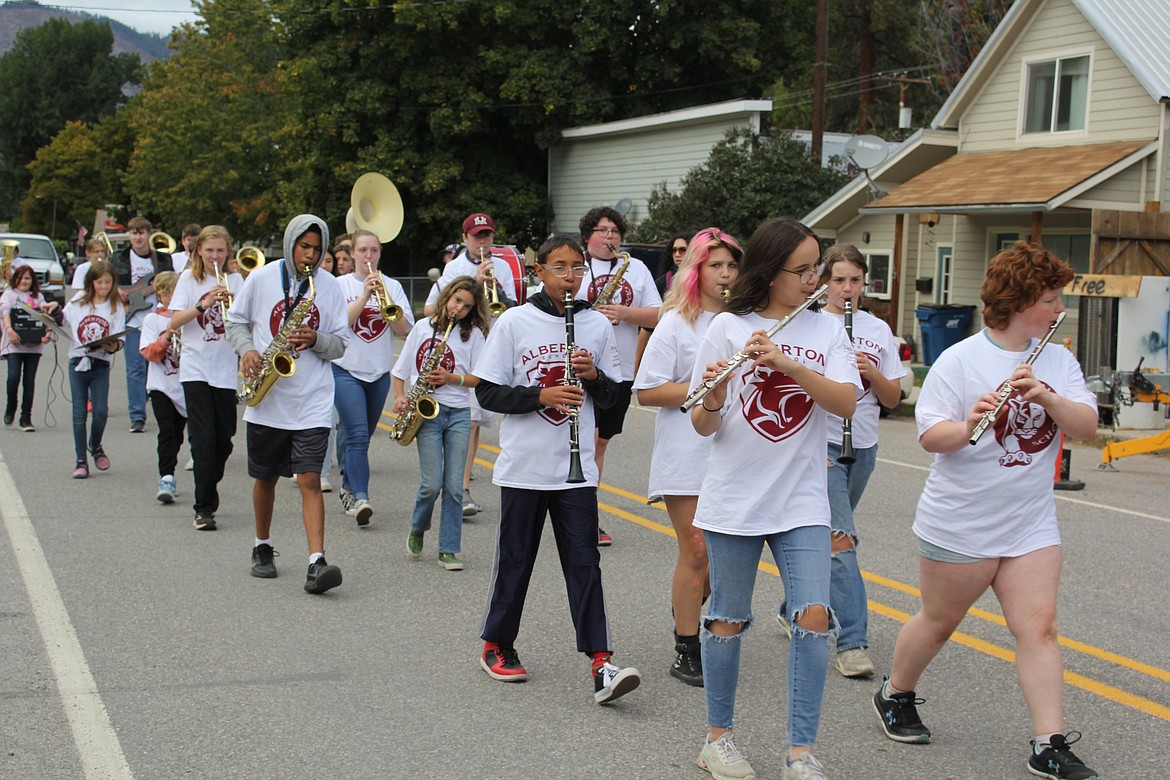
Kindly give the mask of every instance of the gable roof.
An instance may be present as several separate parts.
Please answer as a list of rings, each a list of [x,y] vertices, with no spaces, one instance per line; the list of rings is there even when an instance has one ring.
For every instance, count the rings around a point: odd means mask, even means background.
[[[1165,54],[1170,48],[1170,4],[1164,0],[1070,0],[1139,81],[1155,101],[1170,99],[1170,58]],[[960,115],[974,97],[986,74],[998,66],[1047,0],[1017,0],[1008,11],[969,68],[931,122],[933,128],[957,127]]]

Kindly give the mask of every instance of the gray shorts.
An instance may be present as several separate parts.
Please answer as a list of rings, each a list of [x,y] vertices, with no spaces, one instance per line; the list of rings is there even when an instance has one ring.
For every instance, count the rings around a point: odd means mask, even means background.
[[[929,542],[916,535],[917,547],[921,556],[931,560],[947,563],[966,564],[981,562],[987,558],[974,557],[952,551]]]

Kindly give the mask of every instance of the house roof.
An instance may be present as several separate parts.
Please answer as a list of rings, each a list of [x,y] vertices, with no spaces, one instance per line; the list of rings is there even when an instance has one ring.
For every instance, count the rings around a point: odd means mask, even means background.
[[[1112,143],[956,154],[898,186],[881,199],[867,203],[860,213],[904,212],[924,212],[1023,211],[1052,210],[1154,151],[1156,143],[1151,141],[1128,141]]]
[[[567,139],[617,135],[653,129],[657,130],[673,126],[683,126],[708,121],[714,118],[726,119],[754,119],[758,124],[758,114],[772,111],[772,100],[732,100],[714,104],[710,104],[656,114],[566,129],[562,130],[562,137]]]
[[[1170,47],[1170,4],[1163,0],[1070,0],[1156,101],[1170,98],[1170,60],[1165,53]],[[931,122],[933,128],[957,127],[962,112],[984,82],[984,76],[998,66],[1046,0],[1017,0],[1008,11],[969,68]]]

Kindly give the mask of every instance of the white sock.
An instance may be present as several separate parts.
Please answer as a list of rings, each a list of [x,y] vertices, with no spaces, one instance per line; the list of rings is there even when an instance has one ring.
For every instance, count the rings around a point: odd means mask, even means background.
[[[1034,751],[1037,755],[1051,745],[1051,738],[1056,734],[1061,732],[1053,732],[1051,733],[1042,734],[1034,736]]]
[[[309,564],[311,565],[317,561],[318,559],[323,558],[323,552],[316,552],[310,554],[309,559]]]
[[[259,546],[263,544],[271,546],[271,539],[266,539],[262,540],[258,538],[255,541],[255,546]]]

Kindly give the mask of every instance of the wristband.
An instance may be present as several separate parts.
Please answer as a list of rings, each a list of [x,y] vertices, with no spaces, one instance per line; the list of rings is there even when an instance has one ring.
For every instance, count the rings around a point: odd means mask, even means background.
[[[465,378],[463,374],[459,374],[459,384],[461,387],[465,386]]]
[[[715,409],[711,409],[705,406],[705,398],[700,404],[704,411],[711,413],[717,413],[723,409],[723,405]]]

